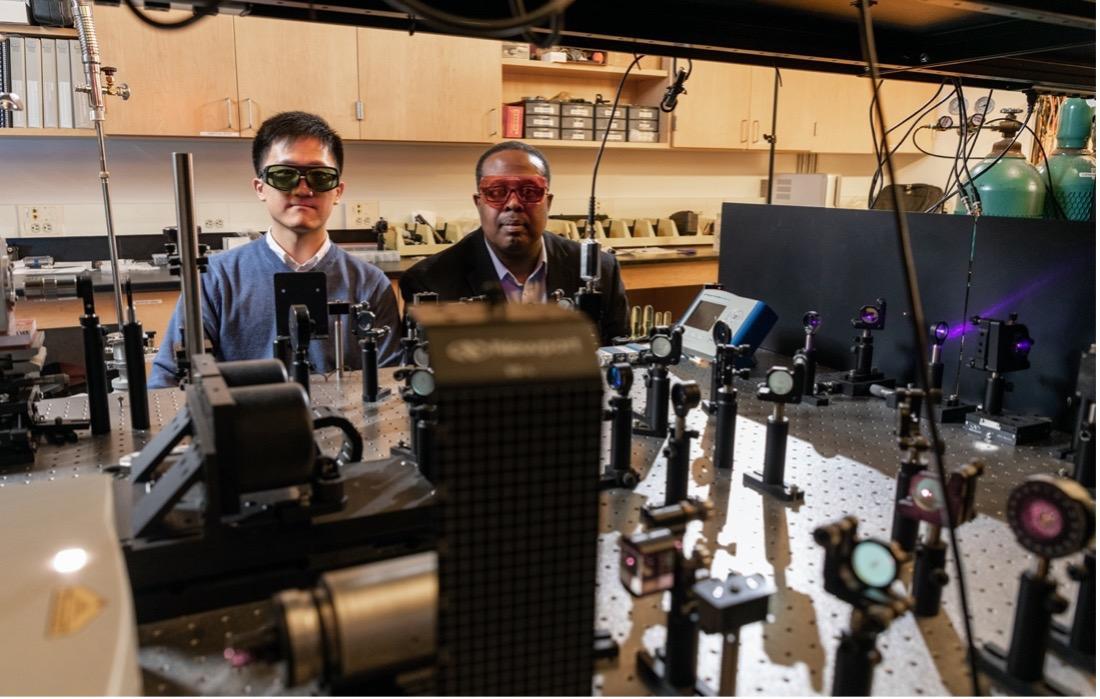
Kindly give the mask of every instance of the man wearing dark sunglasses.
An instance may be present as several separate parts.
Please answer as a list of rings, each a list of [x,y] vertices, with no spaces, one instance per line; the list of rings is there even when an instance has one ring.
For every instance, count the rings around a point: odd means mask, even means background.
[[[381,364],[395,363],[398,353],[398,315],[395,294],[386,276],[377,268],[351,256],[330,241],[325,225],[346,187],[341,178],[343,166],[343,148],[341,139],[322,118],[303,112],[288,112],[275,115],[262,124],[253,141],[254,190],[270,215],[271,226],[263,238],[211,257],[207,273],[202,276],[202,309],[204,330],[219,361],[273,357],[276,322],[273,277],[276,273],[313,271],[325,273],[329,300],[369,301],[378,325],[387,325],[394,329],[378,349]],[[154,363],[149,385],[154,388],[176,384],[175,345],[179,344],[181,308],[178,304]],[[315,372],[328,372],[335,368],[333,343],[316,341],[310,345],[310,360]],[[350,333],[345,339],[345,362],[351,369],[359,369],[360,355]]]
[[[509,302],[545,302],[550,294],[559,289],[570,296],[583,285],[580,276],[580,244],[545,231],[552,195],[549,191],[550,173],[545,156],[533,146],[517,141],[508,141],[493,146],[481,156],[475,169],[477,192],[473,197],[482,226],[446,250],[416,264],[402,275],[400,283],[402,295],[408,304],[417,292],[430,291],[437,293],[443,302],[481,295],[487,284],[499,287]],[[628,334],[627,300],[617,261],[609,254],[601,253],[599,286],[603,293],[600,335],[604,344]]]

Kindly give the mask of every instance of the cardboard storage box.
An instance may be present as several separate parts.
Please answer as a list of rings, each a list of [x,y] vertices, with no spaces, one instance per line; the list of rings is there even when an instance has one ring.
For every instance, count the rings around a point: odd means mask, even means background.
[[[533,128],[530,128],[525,131],[525,138],[530,139],[552,140],[556,140],[560,138],[560,129],[556,128],[537,127]]]
[[[522,138],[524,129],[524,109],[522,105],[504,105],[502,112],[502,129],[504,138]]]
[[[658,143],[658,131],[643,131],[632,128],[627,133],[628,141],[632,142],[649,143]]]
[[[527,113],[524,118],[524,123],[526,128],[538,127],[561,128],[560,118],[556,115],[534,114]]]
[[[560,125],[562,129],[583,129],[591,132],[593,129],[594,120],[589,117],[576,117],[562,116],[560,119]]]
[[[561,131],[561,140],[585,141],[589,141],[593,140],[593,132],[591,128],[581,129],[563,128]]]
[[[612,113],[612,109],[610,104],[602,104],[600,105],[595,105],[594,111],[596,119],[606,119],[611,117]],[[616,110],[616,117],[624,120],[627,116],[627,107],[620,104]]]
[[[626,119],[611,119],[610,124],[611,122],[610,131],[626,131]],[[596,118],[595,123],[595,129],[598,133],[602,133],[608,126],[609,119],[605,118]]]
[[[590,119],[594,117],[594,111],[595,105],[587,102],[566,102],[561,104],[561,117],[582,117]]]
[[[524,100],[522,104],[525,110],[526,115],[538,114],[560,116],[561,103],[542,100]]]

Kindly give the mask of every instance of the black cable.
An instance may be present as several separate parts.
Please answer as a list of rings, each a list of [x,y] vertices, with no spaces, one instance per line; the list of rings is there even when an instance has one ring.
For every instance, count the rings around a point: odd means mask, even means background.
[[[617,116],[617,108],[625,83],[630,72],[646,56],[635,54],[632,63],[628,65],[621,78],[614,97],[611,111],[595,161],[593,172],[586,230],[589,238],[595,238],[596,185],[598,172],[611,128],[611,124]]]
[[[221,0],[208,0],[197,7],[193,8],[194,14],[181,20],[168,22],[153,19],[151,16],[137,6],[134,0],[122,0],[125,4],[140,21],[149,26],[162,30],[174,30],[186,28],[207,17],[215,15]]]
[[[917,143],[916,136],[918,132],[925,129],[930,130],[936,130],[934,127],[925,125],[912,134],[912,142],[914,146],[919,151],[926,156],[943,159],[957,160],[959,155],[949,155],[939,154],[926,150]],[[967,159],[983,158],[985,156],[971,156]]]
[[[881,192],[881,187],[875,190],[881,177],[885,154],[885,148],[880,148],[875,131],[873,118],[874,104],[877,99],[878,91],[876,90],[869,108],[868,116],[870,124],[870,129],[877,163],[876,170],[872,177],[868,198],[868,208],[872,208],[874,201]],[[904,124],[915,118],[914,122],[899,141],[893,152],[902,146],[912,131],[927,114],[942,104],[947,98],[929,107],[942,91],[946,81],[941,81],[936,93],[923,105],[914,112],[900,121],[895,125],[887,130],[888,134],[899,128]]]
[[[503,38],[510,37],[539,24],[548,17],[563,13],[575,0],[549,0],[537,9],[518,15],[504,18],[486,19],[458,15],[442,11],[418,0],[385,0],[386,4],[402,12],[415,16],[426,24],[443,31],[461,33],[467,36],[476,36],[484,38]]]
[[[676,59],[673,62],[673,68],[674,80],[667,90],[665,95],[659,105],[659,109],[664,112],[669,113],[675,110],[678,102],[678,95],[687,93],[683,86],[691,75],[693,68],[693,64],[692,59],[688,58],[688,67],[686,70],[682,69],[677,70]]]
[[[929,113],[944,103],[950,96],[946,97],[935,104],[930,104],[940,95],[946,82],[942,80],[939,88],[933,96],[916,111],[909,115],[887,130],[888,134],[899,128],[907,122],[916,118],[891,152],[892,155],[902,146],[914,129],[920,125],[920,121]],[[873,118],[874,102],[877,98],[877,90],[876,95],[872,99],[872,103],[869,109],[869,119],[871,127],[871,134],[877,162],[876,170],[872,177],[868,199],[868,208],[872,208],[874,201],[882,191],[882,187],[878,187],[885,156],[885,150],[879,146],[874,127]]]
[[[967,113],[966,102],[961,80],[956,78],[955,83],[960,105],[960,127],[964,129],[961,166],[958,172],[960,178],[964,173],[968,183],[973,181],[973,176],[969,168],[968,160],[976,146],[981,130],[980,124],[977,129],[969,151],[965,147],[968,134],[971,127],[970,118]],[[961,179],[956,179],[957,186],[966,208],[968,212],[976,212],[975,215],[980,215],[981,209],[981,198],[979,188],[973,187],[973,191],[963,195],[965,188]],[[991,99],[993,90],[991,88],[987,99]],[[960,161],[956,160],[956,168]]]
[[[553,46],[559,38],[564,25],[563,12],[551,16],[548,33],[540,38],[535,36],[531,27],[524,27],[522,34],[524,40],[543,49]],[[520,16],[525,15],[527,11],[524,0],[509,0],[509,4],[513,14]]]
[[[928,328],[920,295],[915,263],[907,220],[896,188],[891,188],[899,252],[902,259],[903,274],[911,312],[910,318],[916,342],[918,374],[925,397],[923,401],[929,424],[933,458],[941,485],[948,483],[931,396],[931,373],[926,358],[928,354]],[[966,636],[972,695],[980,695],[976,653],[971,624],[969,604],[962,562],[962,553],[959,547],[954,524],[953,507],[949,498],[943,497],[943,504],[956,574]],[[872,88],[876,91],[880,77],[868,0],[859,1],[861,43],[868,65]],[[884,113],[880,99],[876,103],[876,113],[884,147],[888,154],[886,165],[891,184],[896,183],[896,170],[889,152]]]

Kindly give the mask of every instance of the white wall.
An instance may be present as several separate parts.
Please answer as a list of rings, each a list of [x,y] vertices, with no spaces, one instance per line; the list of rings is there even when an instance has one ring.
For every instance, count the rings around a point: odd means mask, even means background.
[[[121,234],[151,234],[175,222],[170,154],[175,151],[193,152],[198,220],[222,219],[226,231],[267,229],[268,217],[251,189],[250,142],[242,140],[109,138],[108,163],[117,230]],[[598,189],[601,211],[617,216],[665,216],[677,210],[692,209],[714,217],[723,201],[760,202],[760,181],[767,173],[767,153],[653,151],[609,149],[602,160]],[[409,145],[356,143],[347,145],[345,175],[348,186],[343,202],[378,202],[382,216],[397,221],[406,220],[413,209],[434,211],[444,218],[476,218],[470,197],[474,189],[473,167],[484,146]],[[64,233],[72,236],[105,233],[95,141],[89,138],[0,138],[0,236],[18,236],[17,205],[62,205]],[[595,150],[558,148],[546,151],[552,168],[553,213],[585,213]],[[864,208],[875,162],[872,155],[821,155],[817,159],[817,171],[841,174],[841,206]],[[951,161],[921,156],[898,156],[899,178],[901,182],[924,182],[943,186]],[[924,132],[919,143],[935,152],[952,154],[956,136]],[[1025,105],[1023,95],[997,92],[997,107]],[[779,154],[775,172],[795,172],[796,155]],[[974,155],[984,155],[999,136],[994,133],[982,135]],[[329,223],[333,229],[346,226],[342,207]],[[966,90],[971,102],[987,91]],[[1026,153],[1031,141],[1021,137]]]

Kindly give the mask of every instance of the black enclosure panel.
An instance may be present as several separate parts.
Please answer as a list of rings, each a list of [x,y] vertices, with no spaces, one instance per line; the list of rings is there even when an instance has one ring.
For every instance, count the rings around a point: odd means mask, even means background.
[[[768,349],[790,355],[803,344],[802,315],[808,310],[818,310],[824,321],[816,339],[821,364],[849,368],[854,357],[848,351],[856,334],[850,322],[861,306],[883,296],[888,302],[886,329],[875,333],[875,365],[902,382],[913,381],[913,342],[893,216],[890,212],[747,204],[724,204],[719,279],[731,292],[765,301],[779,314],[779,321],[762,345]],[[1033,368],[1010,377],[1016,388],[1006,399],[1007,409],[1050,416],[1065,421],[1068,417],[1065,401],[1076,379],[1078,356],[1095,338],[1095,234],[1091,223],[982,217],[977,225],[973,281],[968,315],[986,314],[1001,319],[1016,311],[1037,343],[1030,356]],[[949,321],[954,331],[944,350],[945,389],[953,385],[961,342],[965,343],[961,384],[963,398],[979,402],[985,375],[965,367],[973,348],[973,329],[962,321],[968,264],[974,224],[970,217],[941,214],[908,214],[923,303],[928,322]]]

